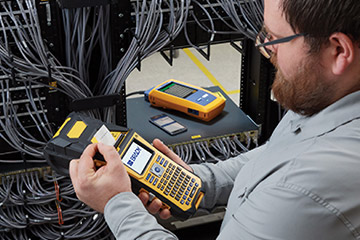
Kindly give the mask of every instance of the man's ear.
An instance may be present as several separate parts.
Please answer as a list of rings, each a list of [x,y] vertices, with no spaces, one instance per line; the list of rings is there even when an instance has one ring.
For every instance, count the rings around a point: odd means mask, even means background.
[[[336,75],[341,75],[354,60],[354,46],[355,48],[353,41],[346,34],[342,33],[333,33],[329,38],[331,52],[332,64],[331,69],[333,74]]]

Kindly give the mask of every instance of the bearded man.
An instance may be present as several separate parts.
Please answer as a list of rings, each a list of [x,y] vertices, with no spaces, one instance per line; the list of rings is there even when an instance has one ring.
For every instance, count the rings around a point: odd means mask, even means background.
[[[199,176],[202,180],[206,190],[201,206],[210,209],[218,205],[228,205],[218,238],[222,240],[237,239],[250,239],[319,240],[360,239],[360,0],[264,0],[265,5],[264,18],[264,25],[256,40],[256,46],[265,57],[270,59],[277,69],[276,78],[272,89],[275,97],[282,106],[289,110],[265,144],[253,150],[226,161],[213,164],[186,165],[159,140],[154,140],[153,145],[168,156]],[[130,180],[115,148],[95,143],[87,148],[80,159],[71,161],[70,173],[78,198],[97,210],[104,213],[107,222],[117,239],[177,239],[174,234],[160,226],[149,212],[154,213],[158,212],[163,219],[171,216],[168,209],[161,210],[161,203],[158,198],[147,204],[149,197],[145,192],[139,195],[140,199],[131,192]],[[103,154],[108,163],[101,171],[94,172],[93,157],[96,150]]]

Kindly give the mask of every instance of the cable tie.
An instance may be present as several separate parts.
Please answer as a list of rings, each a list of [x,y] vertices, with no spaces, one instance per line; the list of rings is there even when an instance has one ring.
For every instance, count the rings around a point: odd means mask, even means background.
[[[58,223],[59,225],[63,225],[64,223],[63,219],[62,210],[60,205],[58,201],[57,200],[55,201],[57,210],[58,218]],[[63,236],[63,233],[62,234]]]
[[[54,183],[55,187],[56,199],[59,203],[60,202],[62,201],[62,198],[60,198],[60,188],[57,181],[55,179]]]

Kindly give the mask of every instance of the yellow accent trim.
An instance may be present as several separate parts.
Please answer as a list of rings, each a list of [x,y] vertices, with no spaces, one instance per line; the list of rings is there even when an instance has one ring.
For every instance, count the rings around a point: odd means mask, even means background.
[[[57,137],[60,133],[62,129],[63,129],[67,122],[68,122],[72,119],[71,118],[67,118],[58,130],[53,137],[53,138]]]
[[[77,121],[70,130],[67,135],[70,138],[79,138],[85,129],[86,129],[87,125],[82,121]]]
[[[200,192],[198,198],[195,203],[195,207],[197,210],[199,206],[201,201],[204,196],[204,193],[202,192]]]
[[[225,100],[226,100],[226,99],[222,93],[218,91],[219,92],[215,92],[213,93],[217,95]]]
[[[193,139],[201,138],[201,135],[195,135],[190,137]]]
[[[111,132],[111,133],[114,138],[116,142],[121,134],[121,132]]]
[[[93,143],[98,143],[97,139],[94,137],[91,139],[92,144]]]

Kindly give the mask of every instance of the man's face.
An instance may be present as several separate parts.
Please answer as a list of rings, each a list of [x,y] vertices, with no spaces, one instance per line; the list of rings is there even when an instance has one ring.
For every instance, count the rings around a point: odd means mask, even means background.
[[[334,93],[334,89],[324,77],[321,71],[321,67],[318,63],[318,58],[315,56],[309,56],[301,61],[299,65],[295,66],[295,70],[292,75],[285,77],[277,63],[277,58],[276,54],[271,59],[271,61],[277,69],[276,76],[272,88],[274,96],[277,100],[284,108],[289,109],[295,112],[303,115],[310,116],[320,111],[328,106]]]
[[[275,45],[271,47],[273,54],[271,61],[277,69],[276,76],[272,88],[274,95],[278,102],[284,107],[300,114],[307,115],[313,115],[329,105],[330,100],[334,93],[334,88],[326,78],[322,67],[320,63],[321,61],[319,54],[308,55],[308,46],[304,41],[304,37],[299,37],[289,42]],[[294,33],[278,6],[280,0],[265,0],[265,7],[264,22],[267,28],[275,39],[288,36],[295,34]]]

